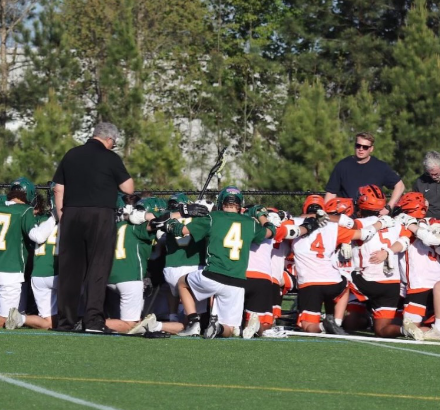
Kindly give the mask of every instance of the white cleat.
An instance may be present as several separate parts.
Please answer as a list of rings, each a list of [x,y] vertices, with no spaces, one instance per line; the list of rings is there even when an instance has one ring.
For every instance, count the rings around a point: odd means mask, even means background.
[[[5,323],[5,328],[11,330],[18,328],[23,326],[23,323],[22,316],[17,308],[13,307],[14,308],[10,308],[9,312],[8,317]]]
[[[153,329],[157,326],[157,322],[155,314],[149,314],[140,322],[127,333],[130,334],[143,334],[147,331],[153,331]]]
[[[258,331],[260,327],[260,323],[258,315],[255,313],[251,313],[250,318],[247,325],[243,330],[243,339],[251,339]]]
[[[176,334],[179,336],[186,337],[193,337],[200,336],[201,330],[200,326],[200,322],[195,322],[190,326],[188,325],[184,330]]]
[[[426,335],[411,319],[407,318],[406,317],[403,321],[403,327],[404,329],[411,338],[417,341],[421,341],[425,340],[425,335]]]

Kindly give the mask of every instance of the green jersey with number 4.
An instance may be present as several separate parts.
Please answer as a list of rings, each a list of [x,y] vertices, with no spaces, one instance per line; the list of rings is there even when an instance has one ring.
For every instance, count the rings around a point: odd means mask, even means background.
[[[34,254],[34,264],[32,272],[32,276],[37,277],[47,277],[54,276],[59,273],[55,271],[54,264],[56,244],[58,230],[58,226],[59,225],[55,226],[47,240],[43,243],[36,246]],[[44,215],[37,218],[39,224],[47,220],[50,216]]]
[[[145,276],[147,267],[147,263],[152,251],[152,242],[156,236],[152,233],[147,231],[145,223],[138,225],[131,225],[125,221],[117,222],[117,238],[114,261],[111,273],[109,278],[108,283],[115,284],[123,282],[143,280]]]
[[[239,279],[246,279],[245,273],[247,268],[251,243],[260,243],[265,239],[266,233],[266,229],[255,220],[248,216],[235,213],[220,211],[216,211],[205,217],[194,219],[187,227],[195,241],[200,241],[203,237],[207,237],[208,244],[207,249],[207,262],[205,270],[227,276]]]
[[[8,202],[0,206],[0,272],[13,273],[23,273],[28,254],[27,247],[31,244],[27,235],[37,222],[33,213],[33,208],[26,204],[17,204],[13,202]]]

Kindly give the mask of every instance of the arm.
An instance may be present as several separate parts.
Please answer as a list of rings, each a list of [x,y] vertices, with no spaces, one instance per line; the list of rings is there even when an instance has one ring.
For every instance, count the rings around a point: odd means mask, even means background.
[[[392,208],[394,208],[396,204],[405,190],[405,186],[402,180],[400,180],[395,186],[392,193],[390,200],[389,199],[388,205]]]
[[[130,178],[128,179],[119,185],[119,187],[120,191],[125,193],[126,194],[133,194],[134,190],[134,182],[132,178]]]
[[[324,202],[326,203],[330,200],[336,197],[338,195],[328,192],[327,191],[324,198]]]
[[[54,189],[53,187],[54,192],[55,202],[56,211],[58,216],[58,220],[61,220],[62,214],[63,205],[64,191],[64,185],[59,184],[55,184]]]

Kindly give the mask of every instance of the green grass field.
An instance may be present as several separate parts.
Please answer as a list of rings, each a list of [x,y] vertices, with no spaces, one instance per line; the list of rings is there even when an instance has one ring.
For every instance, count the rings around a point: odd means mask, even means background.
[[[20,329],[12,331],[0,330],[0,408],[4,410],[27,409],[74,409],[83,408],[114,409],[254,409],[440,409],[440,346],[351,341],[300,337],[296,336],[285,339],[224,339],[207,340],[195,338],[146,339],[135,337],[75,334]],[[51,393],[66,395],[61,398],[52,397]],[[68,400],[84,400],[76,403]],[[48,389],[41,392],[38,388]]]

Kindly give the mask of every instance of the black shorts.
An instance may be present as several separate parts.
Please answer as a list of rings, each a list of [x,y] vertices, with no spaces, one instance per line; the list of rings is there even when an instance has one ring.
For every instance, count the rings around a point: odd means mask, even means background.
[[[300,314],[303,318],[303,320],[319,323],[322,306],[323,303],[328,302],[333,302],[339,298],[344,292],[347,287],[347,281],[344,276],[339,283],[328,285],[314,285],[308,286],[298,289],[298,306]],[[310,312],[311,316],[308,320],[309,315],[303,315],[304,311]]]
[[[244,308],[247,320],[250,313],[258,313],[261,322],[265,322],[272,323],[273,319],[272,310],[272,282],[266,279],[252,278],[247,278],[245,285]]]
[[[426,316],[427,309],[430,312],[433,308],[433,291],[434,290],[430,289],[425,291],[415,293],[407,294],[404,304],[404,313],[420,316],[422,318]]]
[[[352,281],[358,291],[370,301],[373,312],[373,317],[376,319],[392,319],[395,317],[400,295],[400,283],[383,283],[365,280],[360,273],[352,272]]]

